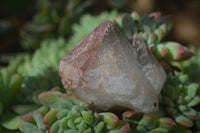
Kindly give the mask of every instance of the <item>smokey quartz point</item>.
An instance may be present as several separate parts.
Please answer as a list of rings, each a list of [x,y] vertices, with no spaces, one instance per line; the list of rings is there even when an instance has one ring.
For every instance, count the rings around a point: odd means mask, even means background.
[[[142,40],[138,38],[133,39],[132,44],[119,32],[112,22],[108,21],[105,21],[98,26],[67,55],[61,60],[59,73],[62,79],[63,84],[66,89],[70,89],[73,93],[82,99],[90,104],[92,104],[101,109],[106,110],[116,107],[120,107],[132,109],[139,112],[150,112],[155,111],[158,107],[158,97],[164,82],[166,78],[166,75],[164,71],[152,54],[151,54]]]

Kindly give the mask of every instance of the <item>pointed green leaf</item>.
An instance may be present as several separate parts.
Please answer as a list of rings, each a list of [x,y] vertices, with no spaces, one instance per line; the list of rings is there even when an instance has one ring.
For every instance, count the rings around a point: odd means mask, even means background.
[[[8,98],[12,98],[19,92],[21,85],[22,81],[22,77],[18,74],[14,75],[13,75],[10,80],[9,87],[9,92],[7,96]]]
[[[21,132],[26,133],[40,133],[38,128],[34,125],[30,123],[24,122],[23,122],[21,126],[19,128]]]
[[[146,128],[144,126],[140,125],[139,124],[136,128],[136,130],[140,133],[147,133],[148,132]]]
[[[49,132],[50,130],[50,133],[57,133],[60,127],[59,126],[60,121],[59,120],[54,123],[53,124],[50,128]]]
[[[45,115],[43,119],[43,123],[48,127],[52,125],[57,119],[56,114],[61,110],[57,109],[53,109],[51,110]]]
[[[59,121],[59,127],[65,130],[66,129],[68,128],[67,125],[69,119],[65,117],[63,118]]]
[[[75,123],[77,124],[82,122],[83,118],[81,117],[79,117],[75,119],[74,122]]]
[[[145,127],[150,130],[154,128],[155,128],[155,123],[156,125],[154,118],[152,116],[148,115],[146,115],[144,114],[143,118],[139,121],[139,125],[141,125]]]
[[[42,119],[42,115],[38,112],[34,112],[33,115],[34,121],[35,119],[36,124],[39,129],[46,129],[45,125],[43,123]]]
[[[71,111],[70,111],[67,116],[68,119],[73,119],[77,118],[81,116],[79,112]]]
[[[91,128],[89,128],[84,131],[82,132],[85,133],[92,133],[92,132]]]
[[[119,123],[120,122],[118,117],[114,114],[109,112],[104,112],[106,113],[99,113],[100,115],[100,120],[104,121],[107,126],[108,129],[111,129],[117,126]]]
[[[183,111],[183,114],[188,117],[197,118],[198,118],[198,116],[197,111],[191,108],[189,108],[185,111]]]
[[[168,130],[163,128],[156,128],[154,129],[147,133],[168,133]]]
[[[63,93],[56,91],[46,91],[48,92],[44,92],[39,95],[39,99],[41,103],[42,104],[46,106],[53,106],[54,104],[58,104],[61,100],[61,98],[59,96]]]
[[[192,127],[193,126],[193,122],[189,119],[186,117],[182,115],[178,116],[175,118],[175,120],[176,122],[186,127]]]
[[[175,128],[176,127],[176,123],[170,118],[164,117],[162,118],[160,118],[157,122],[157,127],[166,129]]]
[[[87,122],[85,120],[81,120],[83,121],[79,124],[79,132],[81,132],[87,129],[88,125],[87,127]]]
[[[99,122],[94,128],[95,133],[101,133],[104,127],[104,122]]]
[[[72,129],[76,129],[76,126],[72,119],[71,118],[68,122],[67,120],[67,126]]]
[[[38,108],[40,107],[37,105],[16,105],[12,107],[14,108],[13,109],[16,113],[21,115],[27,113],[32,112],[32,111],[37,109]]]
[[[77,130],[73,129],[68,130],[64,131],[64,133],[77,133]]]
[[[188,107],[192,107],[198,105],[200,102],[200,97],[199,96],[195,96],[187,105]]]
[[[89,125],[92,124],[93,120],[93,117],[91,113],[87,111],[82,111],[81,113],[83,117],[83,118]]]
[[[189,103],[191,99],[195,96],[199,86],[200,85],[196,83],[192,83],[188,85],[187,91],[187,95],[188,96],[184,97],[184,100],[188,103]]]
[[[19,127],[19,125],[22,121],[20,116],[17,116],[13,114],[5,114],[7,115],[3,117],[2,120],[2,126],[7,129],[14,130],[18,129]]]
[[[60,119],[61,119],[67,116],[70,111],[66,109],[64,110],[62,110],[56,114],[57,118]]]

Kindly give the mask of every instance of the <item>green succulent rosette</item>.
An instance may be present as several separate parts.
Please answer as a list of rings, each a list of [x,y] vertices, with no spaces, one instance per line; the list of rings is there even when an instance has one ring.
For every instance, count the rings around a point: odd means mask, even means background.
[[[36,50],[32,56],[26,56],[23,58],[23,62],[19,67],[18,65],[17,72],[21,74],[23,75],[21,76],[33,76],[42,75],[46,75],[47,70],[51,70],[59,72],[58,71],[59,65],[58,65],[60,61],[65,55],[67,53],[75,46],[73,45],[66,45],[66,40],[63,38],[61,37],[56,39],[54,38],[48,38],[43,40],[40,44],[40,48]]]
[[[20,92],[17,96],[17,98],[18,102],[23,103],[33,103],[32,98],[32,94],[40,90],[45,91],[49,90],[54,87],[58,86],[58,87],[62,88],[61,80],[58,73],[58,69],[60,60],[63,58],[66,53],[72,49],[74,45],[67,45],[66,47],[66,42],[64,38],[52,39],[53,38],[49,39],[46,39],[41,42],[40,49],[37,49],[33,55],[32,56],[28,55],[22,56],[23,57],[14,58],[11,62],[9,66],[10,69],[14,69],[13,71],[18,74],[20,74],[23,78],[23,82],[21,86]]]
[[[48,68],[45,72],[47,73],[45,75],[29,76],[25,76],[23,81],[23,85],[21,86],[20,93],[17,94],[16,98],[19,103],[28,104],[33,104],[34,102],[32,98],[32,94],[37,93],[35,92],[40,92],[49,90],[54,87],[58,87],[62,88],[61,91],[65,91],[62,87],[61,78],[59,76],[57,71],[54,71],[50,69],[48,71]]]
[[[44,92],[38,95],[38,103],[41,107],[29,113],[22,116],[22,122],[19,127],[20,131],[24,133],[47,133],[45,132],[54,133],[108,133],[106,132],[113,133],[125,133],[129,131],[129,124],[126,122],[119,119],[115,114],[108,112],[99,113],[93,112],[90,108],[89,110],[89,105],[76,97],[72,95],[60,92],[55,90]]]
[[[195,109],[196,106],[200,104],[200,97],[198,93],[199,84],[198,83],[190,82],[188,76],[185,74],[180,73],[175,76],[174,76],[170,74],[169,73],[168,78],[162,90],[161,94],[161,105],[169,116],[170,116],[179,124],[189,128],[194,127],[198,130],[199,126],[194,124],[197,122],[198,124],[200,119],[200,112]]]
[[[119,15],[114,21],[115,24],[123,35],[129,40],[131,41],[132,39],[136,37],[138,38],[139,37],[145,42],[147,46],[158,60],[164,60],[168,62],[175,61],[180,61],[185,60],[189,58],[193,55],[191,51],[189,49],[182,45],[176,42],[170,42],[172,41],[166,42],[161,42],[162,40],[169,31],[171,29],[172,25],[168,16],[161,17],[161,13],[152,13],[148,15],[139,16],[138,12],[134,12],[130,14]]]

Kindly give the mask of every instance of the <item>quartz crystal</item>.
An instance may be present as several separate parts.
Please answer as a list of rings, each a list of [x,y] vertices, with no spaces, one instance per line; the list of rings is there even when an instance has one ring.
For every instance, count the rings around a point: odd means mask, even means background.
[[[82,41],[67,55],[61,60],[59,73],[62,79],[63,84],[66,89],[70,89],[73,93],[85,101],[101,109],[106,110],[117,107],[127,108],[132,109],[138,112],[150,112],[155,111],[158,107],[158,97],[164,82],[166,78],[166,75],[163,69],[141,39],[137,38],[133,39],[131,44],[118,30],[111,21],[105,21],[97,27]]]

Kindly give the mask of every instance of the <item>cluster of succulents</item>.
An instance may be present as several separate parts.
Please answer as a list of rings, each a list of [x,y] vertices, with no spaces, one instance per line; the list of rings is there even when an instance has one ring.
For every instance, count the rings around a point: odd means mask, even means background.
[[[160,110],[162,115],[157,116],[150,114],[137,113],[133,111],[126,111],[122,116],[122,121],[114,113],[108,112],[96,112],[86,103],[74,96],[68,93],[64,93],[56,89],[47,91],[56,86],[62,87],[58,73],[59,62],[69,51],[101,22],[108,18],[112,20],[117,16],[117,12],[103,13],[98,16],[85,15],[80,18],[80,24],[74,24],[72,27],[74,34],[67,43],[64,38],[52,39],[47,39],[39,43],[41,47],[31,56],[27,55],[13,60],[7,69],[1,69],[0,74],[0,117],[4,108],[10,107],[13,102],[17,102],[22,105],[17,105],[13,107],[16,116],[14,120],[1,122],[7,129],[20,129],[14,132],[30,132],[34,133],[51,132],[56,132],[75,133],[79,132],[88,133],[98,133],[102,132],[117,133],[135,132],[142,133],[149,132],[153,133],[182,132],[188,133],[192,131],[200,131],[200,113],[197,107],[200,102],[200,98],[198,94],[199,85],[189,81],[199,81],[200,77],[197,73],[200,67],[199,60],[200,54],[199,49],[193,58],[182,63],[182,61],[187,59],[193,55],[190,50],[178,43],[174,42],[161,42],[163,38],[167,33],[171,27],[168,17],[159,17],[159,14],[152,14],[141,17],[135,12],[130,15],[128,14],[118,16],[114,21],[119,30],[131,41],[134,37],[141,37],[148,47],[160,62],[164,61],[170,63],[174,61],[180,61],[181,70],[187,74],[178,73],[174,76],[168,72],[167,81],[161,93],[160,100]],[[44,39],[39,37],[41,32],[36,30],[33,34],[33,40],[28,40],[32,37],[23,37],[24,43],[31,44],[36,41]],[[38,16],[44,23],[48,27],[45,19],[49,19],[47,15],[53,15],[54,10],[47,9]],[[49,31],[44,28],[37,28],[45,31],[47,36]],[[40,0],[45,6],[49,1]],[[37,22],[32,28],[41,23]],[[54,28],[52,32],[56,33]],[[62,16],[61,15],[58,22],[59,22]]]
[[[29,76],[25,76],[23,80],[23,85],[21,87],[19,95],[18,93],[16,99],[21,103],[32,103],[33,101],[31,97],[32,94],[34,93],[43,91],[51,89],[53,87],[57,87],[55,86],[62,87],[61,80],[58,74],[58,72],[51,70],[46,70],[46,75]]]
[[[140,17],[135,11],[131,14],[126,14],[118,16],[114,21],[119,30],[123,33],[125,37],[131,41],[134,37],[139,37],[143,40],[154,55],[163,66],[165,70],[169,70],[173,69],[171,63],[179,61],[179,66],[177,67],[183,66],[179,68],[184,72],[181,73],[176,73],[176,76],[172,76],[172,74],[168,73],[167,80],[162,90],[161,97],[161,105],[160,109],[162,109],[166,112],[164,116],[168,116],[172,119],[179,125],[189,128],[193,127],[194,129],[198,131],[199,121],[199,113],[194,107],[200,104],[200,99],[197,93],[200,84],[191,82],[190,81],[187,74],[188,71],[192,71],[192,68],[187,69],[187,66],[189,66],[193,63],[199,60],[197,56],[190,60],[187,59],[192,58],[193,54],[189,49],[182,45],[176,42],[161,42],[164,37],[171,28],[171,24],[168,17],[161,17],[159,13],[154,13]],[[188,60],[188,61],[181,63],[185,60]],[[199,72],[193,71],[197,73],[193,74],[194,75]],[[185,72],[187,73],[185,74],[182,73]],[[198,67],[195,69],[198,70]]]
[[[0,71],[0,132],[4,132],[4,130],[2,128],[3,117],[7,116],[4,114],[10,111],[10,107],[14,104],[15,104],[16,99],[16,95],[20,92],[21,85],[23,81],[23,77],[19,74],[15,73],[16,67],[18,65],[6,68],[1,68]]]
[[[200,112],[196,110],[195,109],[194,107],[200,104],[200,97],[198,94],[199,85],[198,83],[190,82],[188,76],[188,75],[180,73],[175,76],[173,76],[170,74],[169,73],[168,78],[162,90],[161,103],[161,104],[163,107],[168,116],[172,117],[177,123],[181,125],[189,128],[194,127],[198,128],[199,131]],[[194,124],[197,123],[197,125]]]
[[[54,133],[59,133],[63,132],[68,133],[78,133],[76,132],[85,133],[99,133],[112,132],[125,133],[129,131],[129,127],[128,123],[121,120],[114,114],[109,112],[105,112],[99,113],[94,112],[90,109],[88,104],[82,101],[76,97],[72,95],[60,92],[54,89],[54,90],[44,92],[39,94],[38,97],[37,102],[40,106],[39,108],[22,116],[22,121],[19,125],[20,132],[26,133],[30,132],[35,133],[47,132]]]
[[[65,54],[66,53],[72,49],[74,47],[70,48],[71,46],[72,45],[66,46],[66,42],[64,38],[61,38],[55,39],[48,38],[44,40],[41,43],[40,49],[37,49],[34,53],[32,57],[28,56],[25,56],[23,60],[24,60],[18,68],[16,71],[24,76],[31,76],[44,75],[46,74],[46,70],[51,70],[58,71],[58,67],[59,62]]]
[[[20,57],[14,58],[10,63],[10,64],[7,71],[7,69],[2,69],[2,76],[6,74],[5,71],[11,75],[6,77],[8,81],[12,82],[12,78],[9,76],[13,76],[17,75],[23,79],[22,83],[18,86],[18,92],[20,92],[15,98],[19,101],[23,103],[25,102],[27,103],[32,102],[31,95],[35,92],[41,90],[48,90],[56,86],[62,87],[61,81],[59,76],[58,73],[58,66],[59,62],[66,52],[70,51],[73,47],[74,46],[69,45],[66,47],[65,45],[66,41],[62,38],[58,38],[60,39],[47,39],[42,42],[41,47],[40,49],[36,50],[33,56],[28,55],[24,55]],[[7,99],[12,99],[10,98],[5,96],[5,101],[10,101]],[[8,89],[3,86],[1,87],[3,87],[8,90]],[[3,81],[5,79],[2,79],[2,83]]]
[[[0,69],[0,117],[5,108],[7,108],[13,104],[15,100],[15,97],[20,90],[20,89],[22,82],[22,76],[18,74],[14,74],[12,70],[10,69],[2,68],[4,69]]]
[[[0,71],[0,83],[1,81],[0,90],[0,112],[4,114],[8,111],[10,110],[12,104],[18,103],[29,104],[33,104],[33,100],[31,97],[33,93],[39,92],[51,89],[53,87],[57,86],[62,87],[61,81],[59,76],[58,73],[58,67],[57,65],[62,57],[65,55],[65,52],[70,51],[73,47],[69,45],[67,48],[65,45],[66,41],[62,38],[58,38],[60,39],[48,39],[43,41],[40,49],[36,50],[36,52],[31,56],[27,54],[24,54],[12,59],[7,68],[1,68]],[[3,114],[1,119],[3,119]],[[7,117],[9,116],[8,114]]]
[[[36,50],[34,54],[31,56],[27,54],[21,56],[13,59],[9,64],[9,68],[1,69],[1,77],[5,77],[6,76],[6,81],[5,81],[6,85],[1,84],[1,98],[0,111],[2,114],[3,108],[3,104],[10,108],[11,105],[7,102],[26,104],[30,104],[30,107],[24,106],[29,110],[36,107],[31,105],[36,101],[32,98],[32,94],[36,94],[42,91],[48,90],[56,86],[62,87],[60,78],[58,74],[58,69],[59,65],[58,65],[60,61],[64,56],[67,53],[75,47],[76,43],[72,43],[72,41],[67,43],[64,38],[52,39],[54,38],[47,38],[41,42],[40,48]],[[83,23],[87,23],[88,19],[92,18],[95,22],[93,26],[89,28],[88,33],[99,23],[105,19],[112,14],[113,18],[118,13],[114,12],[110,14],[108,13],[104,13],[97,19],[99,17],[94,17],[90,15],[83,16]],[[9,88],[13,81],[15,77],[22,79],[18,86],[14,86],[16,90],[11,89]],[[5,80],[5,78],[1,78],[1,83]],[[5,128],[5,122],[2,122]],[[11,130],[13,128],[7,127]],[[88,34],[86,32],[85,36]],[[19,109],[19,106],[16,107]],[[9,75],[5,75],[9,73]]]
[[[131,132],[138,133],[145,133],[149,132],[150,133],[161,133],[176,132],[189,133],[190,131],[190,130],[182,126],[178,125],[169,117],[161,117],[155,113],[154,114],[146,114],[138,113],[134,111],[130,110],[127,111],[122,114],[122,116],[123,120],[129,122],[131,129],[130,133]]]
[[[163,17],[162,18],[160,13],[154,13],[140,17],[138,13],[136,12],[132,12],[134,13],[119,15],[114,21],[114,23],[127,39],[131,41],[134,37],[139,37],[143,40],[154,55],[158,60],[164,60],[169,62],[172,61],[180,61],[185,60],[189,58],[193,55],[191,51],[189,49],[182,45],[176,42],[161,42],[164,37],[169,31],[170,30],[172,25],[168,16]]]

